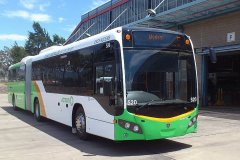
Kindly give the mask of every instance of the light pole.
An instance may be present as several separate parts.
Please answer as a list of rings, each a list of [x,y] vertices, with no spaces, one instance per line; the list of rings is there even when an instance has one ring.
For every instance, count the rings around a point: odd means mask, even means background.
[[[156,16],[156,11],[161,5],[165,0],[163,0],[153,9],[148,9],[146,10],[148,14],[148,16],[146,17],[152,16],[152,17]]]

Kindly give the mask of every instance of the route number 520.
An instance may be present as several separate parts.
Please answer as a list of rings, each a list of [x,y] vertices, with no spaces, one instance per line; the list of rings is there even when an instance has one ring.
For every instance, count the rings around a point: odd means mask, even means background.
[[[130,106],[137,105],[138,104],[137,100],[127,100],[127,105]]]

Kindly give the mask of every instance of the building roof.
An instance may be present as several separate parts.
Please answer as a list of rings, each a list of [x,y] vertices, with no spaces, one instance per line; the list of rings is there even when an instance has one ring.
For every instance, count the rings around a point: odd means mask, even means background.
[[[156,16],[152,17],[147,17],[132,23],[128,24],[130,26],[142,26],[146,27],[147,26],[157,28],[170,28],[177,25],[181,25],[204,19],[231,12],[240,10],[240,0],[229,0],[225,1],[221,0],[197,0],[192,2],[169,10],[164,12],[158,13]]]
[[[155,17],[148,16],[136,21],[127,24],[127,26],[146,27],[157,28],[161,28],[168,29],[175,26],[179,26],[197,21],[232,12],[240,10],[240,0],[188,0],[187,2],[181,1],[182,3],[178,5],[179,0],[164,0],[166,1],[165,5],[164,2],[156,11],[157,13]],[[112,0],[93,10],[83,15],[81,21],[72,33],[68,39],[66,43],[77,33],[82,25],[87,22],[90,21],[98,16],[107,12],[126,3],[132,0]],[[168,5],[171,1],[176,3],[171,7],[167,6],[167,9],[163,9],[167,3]],[[159,4],[154,4],[157,5]]]

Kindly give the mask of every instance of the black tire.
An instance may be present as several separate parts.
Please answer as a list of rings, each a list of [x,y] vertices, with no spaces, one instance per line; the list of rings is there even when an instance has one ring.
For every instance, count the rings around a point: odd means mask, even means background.
[[[83,140],[87,140],[89,136],[87,132],[86,131],[86,117],[84,111],[82,107],[79,107],[76,112],[74,119],[74,122],[75,124],[78,137]]]
[[[15,98],[15,95],[13,95],[12,98],[12,105],[14,110],[16,111],[17,109]]]
[[[40,105],[38,100],[37,98],[34,102],[34,117],[36,120],[36,121],[40,122],[42,119],[40,112]]]

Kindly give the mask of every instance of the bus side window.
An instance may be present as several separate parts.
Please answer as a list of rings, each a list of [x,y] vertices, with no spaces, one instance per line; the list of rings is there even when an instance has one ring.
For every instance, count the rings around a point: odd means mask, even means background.
[[[12,69],[12,81],[16,81],[16,69]]]
[[[113,64],[104,64],[100,65],[97,65],[95,70],[96,72],[96,88],[95,93],[97,94],[101,94],[105,96],[111,96],[115,94],[114,92],[115,88],[114,90],[115,81],[114,83],[115,77],[115,73],[114,69]]]
[[[96,80],[95,78],[96,85],[95,94],[103,94],[103,83],[102,82],[104,77],[104,73],[103,66],[96,66],[95,73],[96,71],[95,75],[96,73]]]
[[[20,66],[20,68],[18,70],[17,75],[17,79],[20,81],[25,81],[25,65],[24,65]]]
[[[104,44],[99,44],[101,45],[96,46],[94,62],[95,70],[95,94],[98,94],[106,96],[111,96],[115,95],[115,77],[116,73],[115,60],[114,50],[111,49],[111,47],[106,48],[106,45]]]
[[[12,70],[9,70],[8,73],[8,81],[11,82],[12,80]]]

